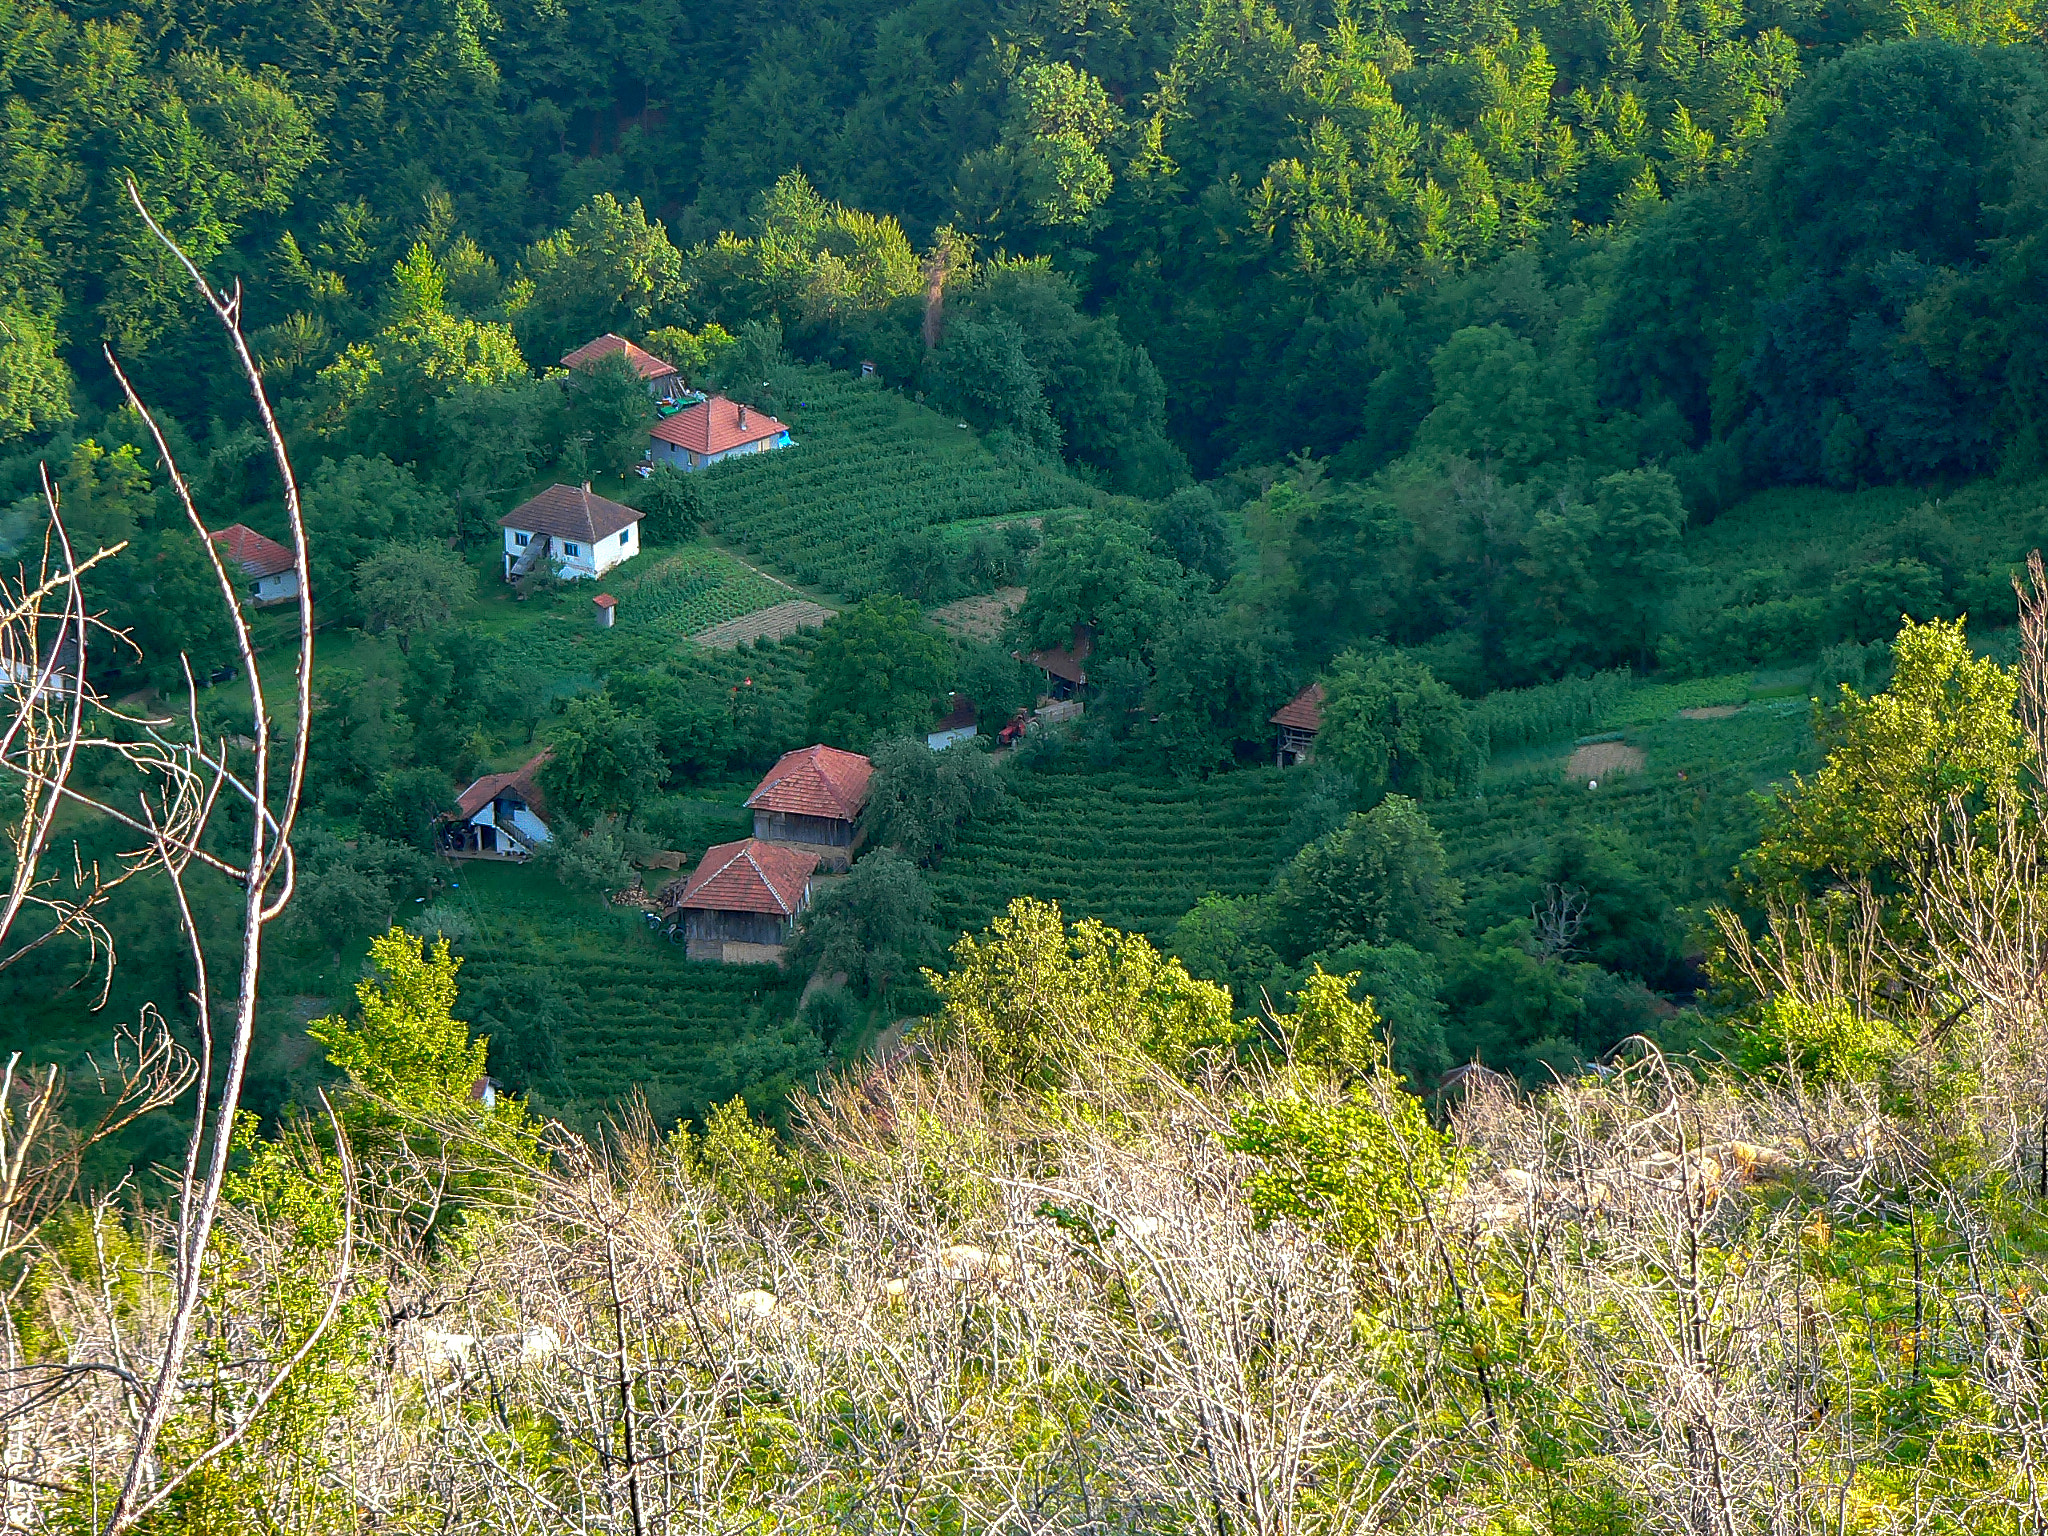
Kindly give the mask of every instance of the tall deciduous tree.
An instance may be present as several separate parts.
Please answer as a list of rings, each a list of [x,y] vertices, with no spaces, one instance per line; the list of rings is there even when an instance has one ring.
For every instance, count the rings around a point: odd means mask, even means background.
[[[388,544],[358,565],[355,579],[357,599],[367,625],[375,631],[395,631],[402,653],[408,653],[413,635],[447,620],[454,608],[472,594],[474,575],[459,555],[436,544]]]
[[[1463,702],[1423,664],[1388,650],[1367,656],[1352,652],[1338,658],[1330,669],[1317,750],[1356,778],[1361,796],[1369,802],[1388,790],[1419,798],[1446,792],[1465,782],[1473,769],[1473,754],[1465,726]]]
[[[916,605],[900,597],[877,595],[836,616],[823,627],[806,674],[812,690],[806,721],[807,731],[817,739],[856,751],[866,749],[877,737],[919,730],[929,721],[951,678],[952,656],[946,640],[929,626]]]
[[[624,817],[629,825],[634,810],[658,790],[665,773],[649,723],[621,711],[609,697],[601,694],[571,700],[549,740],[550,758],[541,771],[541,786],[551,799],[574,817],[600,813]]]

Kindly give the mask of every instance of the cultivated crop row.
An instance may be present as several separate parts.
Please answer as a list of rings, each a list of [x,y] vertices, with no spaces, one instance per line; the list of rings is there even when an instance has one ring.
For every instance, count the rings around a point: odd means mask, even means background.
[[[653,627],[678,636],[687,636],[792,598],[792,591],[758,574],[720,550],[699,543],[644,557],[645,567],[610,583],[620,602],[620,618],[629,628]]]
[[[721,534],[804,583],[858,597],[881,589],[885,548],[896,535],[971,518],[1027,514],[1073,504],[1086,494],[1063,473],[1009,466],[970,441],[953,442],[933,432],[939,418],[920,422],[894,394],[823,369],[797,374],[803,404],[789,410],[794,446],[727,462],[703,473],[702,490],[706,517]]]
[[[945,857],[935,876],[938,918],[947,931],[977,931],[1018,895],[1058,901],[1070,919],[1093,916],[1112,926],[1162,937],[1207,892],[1241,896],[1265,888],[1282,853],[1282,841],[1302,780],[1275,769],[1241,771],[1190,784],[1115,774],[1025,779],[1010,815],[972,827]]]

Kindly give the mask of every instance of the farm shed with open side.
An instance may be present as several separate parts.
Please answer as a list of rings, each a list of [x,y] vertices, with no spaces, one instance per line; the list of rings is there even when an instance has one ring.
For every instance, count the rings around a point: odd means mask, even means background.
[[[1312,682],[1268,718],[1278,731],[1276,747],[1276,765],[1284,767],[1307,762],[1312,757],[1313,743],[1319,730],[1325,691],[1321,682]]]

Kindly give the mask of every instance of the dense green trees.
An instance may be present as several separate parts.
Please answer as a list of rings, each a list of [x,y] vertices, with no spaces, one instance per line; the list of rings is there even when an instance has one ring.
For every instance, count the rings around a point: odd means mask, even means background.
[[[879,737],[922,730],[934,717],[951,677],[951,652],[944,639],[928,627],[916,606],[900,597],[871,597],[825,624],[808,672],[812,690],[806,727],[815,738],[849,750],[864,750]]]

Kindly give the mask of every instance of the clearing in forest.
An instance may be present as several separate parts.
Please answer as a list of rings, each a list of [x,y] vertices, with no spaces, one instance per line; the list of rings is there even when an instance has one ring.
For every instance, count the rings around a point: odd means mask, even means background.
[[[992,593],[961,598],[933,609],[929,616],[939,628],[958,638],[992,640],[999,634],[1008,617],[1021,606],[1026,596],[1026,589],[1020,586],[1005,586]]]
[[[1640,772],[1646,763],[1642,750],[1624,743],[1611,741],[1587,744],[1576,749],[1567,763],[1566,776],[1577,781],[1608,780],[1623,774]]]
[[[724,540],[807,586],[859,598],[884,589],[886,549],[895,537],[974,518],[1009,518],[1088,503],[1091,491],[1056,467],[1023,467],[996,457],[972,433],[877,382],[816,366],[776,370],[771,410],[791,427],[792,446],[722,462],[692,477],[700,488],[705,519]]]

